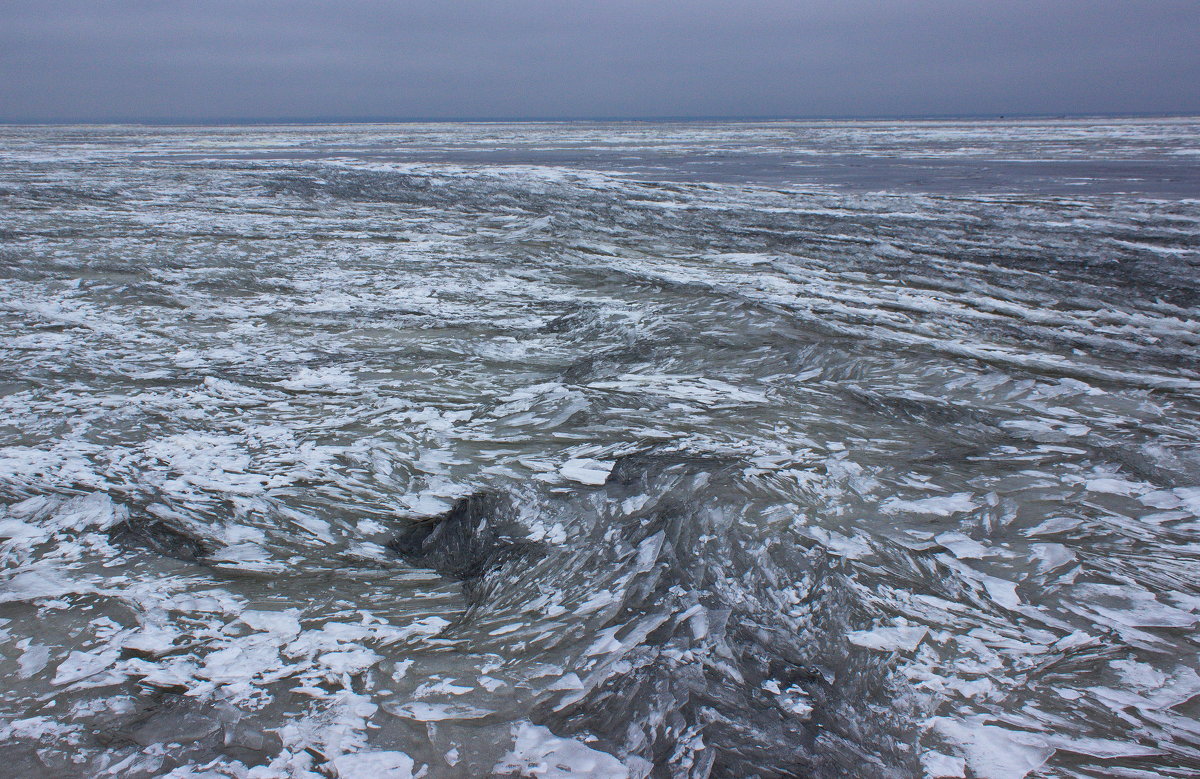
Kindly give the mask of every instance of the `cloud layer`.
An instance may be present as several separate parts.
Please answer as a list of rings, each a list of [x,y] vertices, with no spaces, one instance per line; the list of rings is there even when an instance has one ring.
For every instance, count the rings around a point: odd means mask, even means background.
[[[829,116],[1200,111],[1200,5],[1193,0],[1008,0],[1002,3],[970,3],[959,0],[749,0],[737,3],[708,0],[510,0],[442,1],[214,0],[196,3],[137,0],[11,0],[0,6],[0,121],[48,120],[387,117],[391,118],[673,116]]]

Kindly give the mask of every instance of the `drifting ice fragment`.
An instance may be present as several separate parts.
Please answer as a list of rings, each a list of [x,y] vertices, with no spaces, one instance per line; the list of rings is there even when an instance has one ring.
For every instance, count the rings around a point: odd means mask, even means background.
[[[378,752],[364,752],[339,756],[332,761],[338,779],[413,779],[414,760],[406,754],[398,751],[380,751]]]
[[[1022,779],[1045,763],[1055,750],[1036,734],[1012,731],[996,726],[968,723],[944,717],[937,717],[932,720],[933,729],[945,740],[956,744],[962,752],[966,763],[978,779]]]
[[[964,759],[935,752],[926,752],[921,757],[921,762],[926,775],[929,779],[956,779],[966,776],[966,764]]]
[[[929,632],[924,626],[903,626],[901,627],[881,627],[870,630],[853,631],[847,634],[849,641],[856,646],[882,651],[890,651],[899,650],[913,652]]]
[[[590,485],[601,485],[605,483],[613,467],[613,462],[600,461],[588,458],[580,458],[566,461],[560,468],[560,474],[567,479]]]
[[[1118,741],[1096,738],[1076,737],[1074,738],[1058,738],[1050,739],[1050,743],[1061,750],[1103,759],[1109,759],[1135,757],[1145,757],[1165,754],[1162,750],[1140,744],[1134,741]]]
[[[612,755],[592,749],[577,741],[556,737],[549,729],[526,722],[513,727],[513,732],[516,742],[513,748],[492,770],[497,774],[515,773],[523,777],[546,777],[555,779],[629,779],[629,769]]]
[[[119,655],[119,651],[111,650],[100,652],[77,651],[71,652],[65,660],[58,666],[57,671],[52,683],[56,685],[64,685],[87,679],[104,671],[115,664]]]
[[[397,706],[385,705],[385,710],[397,717],[423,722],[433,722],[449,720],[459,720],[480,719],[494,712],[463,704],[440,704],[413,702]]]
[[[977,507],[972,499],[970,493],[958,493],[953,495],[911,500],[903,500],[895,498],[889,499],[882,504],[881,509],[888,513],[898,513],[905,512],[941,516],[948,516],[955,513],[971,511]]]

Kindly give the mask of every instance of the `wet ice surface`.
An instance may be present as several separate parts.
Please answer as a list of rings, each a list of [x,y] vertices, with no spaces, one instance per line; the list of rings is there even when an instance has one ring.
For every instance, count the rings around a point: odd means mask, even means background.
[[[0,598],[0,774],[16,776],[690,776],[1184,777],[1200,772],[1196,622],[1200,622],[1200,386],[1198,125],[1190,120],[1008,123],[351,126],[271,128],[7,128],[0,131],[0,549],[4,567]],[[887,173],[897,158],[967,171],[954,185]],[[1078,182],[1007,174],[1020,161],[1074,166]],[[804,155],[823,159],[818,182],[790,165]],[[865,179],[841,173],[882,159]],[[1139,169],[1120,183],[1104,171]]]

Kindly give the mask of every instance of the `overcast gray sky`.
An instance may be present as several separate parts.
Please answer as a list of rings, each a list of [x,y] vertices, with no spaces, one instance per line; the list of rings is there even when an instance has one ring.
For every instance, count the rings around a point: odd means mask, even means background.
[[[348,117],[436,118],[726,116],[859,116],[1027,113],[1200,112],[1200,0],[745,0],[736,3],[711,0],[342,0],[0,0],[0,121],[140,119],[192,120]]]

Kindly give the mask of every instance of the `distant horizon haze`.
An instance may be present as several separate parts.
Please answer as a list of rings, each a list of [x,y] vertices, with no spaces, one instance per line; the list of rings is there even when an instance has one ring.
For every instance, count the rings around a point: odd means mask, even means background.
[[[0,126],[106,126],[187,127],[256,126],[452,124],[510,124],[663,123],[820,123],[929,122],[991,122],[1000,121],[1025,122],[1184,119],[1200,118],[1200,111],[1190,112],[1150,112],[987,114],[775,116],[567,116],[420,117],[353,116],[335,117],[217,117],[202,119],[183,117],[98,117],[45,120],[0,120]]]

